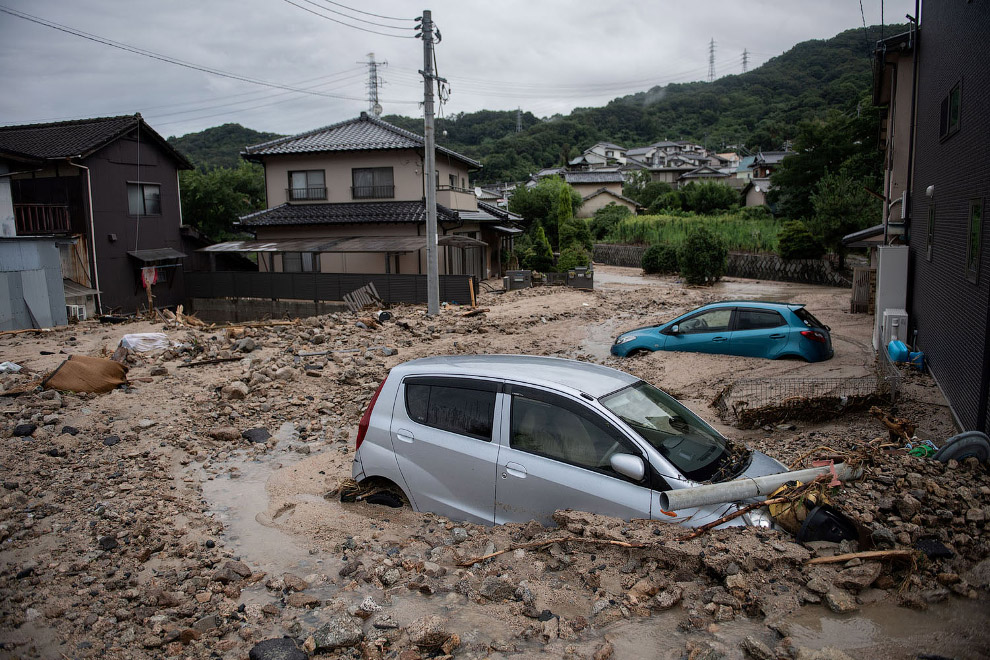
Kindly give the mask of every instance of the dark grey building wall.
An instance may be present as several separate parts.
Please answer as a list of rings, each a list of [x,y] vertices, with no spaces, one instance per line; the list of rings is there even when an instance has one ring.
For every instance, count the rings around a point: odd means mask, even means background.
[[[990,245],[990,225],[985,207],[990,199],[990,52],[985,43],[990,31],[990,9],[985,2],[938,2],[924,2],[919,49],[915,155],[910,224],[910,322],[918,334],[919,347],[925,352],[929,364],[965,429],[989,431],[990,419],[986,406],[990,377]],[[974,283],[966,273],[967,235],[970,201],[976,199],[983,203],[979,275]],[[961,83],[959,132],[940,138],[941,104],[955,84]],[[927,253],[927,228],[929,208],[935,204],[934,238],[930,260]],[[933,197],[926,196],[927,187],[934,186]]]
[[[84,164],[91,169],[96,251],[101,300],[105,312],[115,309],[123,313],[130,313],[147,304],[146,294],[140,283],[140,263],[128,255],[128,251],[169,247],[182,252],[180,208],[176,162],[143,132],[139,140],[132,137],[120,138],[86,159]],[[128,213],[127,182],[158,183],[161,193],[161,215],[136,217]],[[156,306],[176,305],[184,301],[184,289],[181,263],[178,268],[169,269],[170,282],[161,281],[152,288]],[[110,239],[109,234],[116,234],[116,241]]]

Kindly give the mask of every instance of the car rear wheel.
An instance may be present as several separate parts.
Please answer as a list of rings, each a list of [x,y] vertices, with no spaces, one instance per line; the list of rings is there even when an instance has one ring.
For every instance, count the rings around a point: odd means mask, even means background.
[[[373,504],[382,505],[393,508],[401,508],[403,505],[403,498],[399,495],[393,492],[387,491],[383,491],[368,496],[364,501]]]

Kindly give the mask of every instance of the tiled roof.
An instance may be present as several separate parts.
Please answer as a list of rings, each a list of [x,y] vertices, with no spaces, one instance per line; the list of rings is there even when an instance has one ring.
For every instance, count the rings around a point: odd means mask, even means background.
[[[641,206],[634,200],[613,192],[604,187],[603,187],[583,197],[583,201],[587,201],[594,197],[602,194],[606,194],[634,205],[635,206]]]
[[[621,172],[615,171],[579,171],[577,172],[563,172],[564,180],[569,184],[600,183],[621,183],[625,180]]]
[[[522,221],[523,217],[520,215],[501,208],[495,205],[478,200],[478,208],[504,221]]]
[[[339,151],[417,149],[423,148],[425,141],[423,137],[383,121],[362,112],[359,117],[297,135],[281,138],[256,145],[246,147],[242,153],[243,157],[249,160],[259,160],[262,156],[289,154],[335,152]],[[452,156],[473,167],[482,167],[479,162],[438,145],[436,151]]]
[[[9,152],[44,159],[54,159],[80,156],[84,158],[142,124],[144,129],[161,147],[178,161],[180,168],[191,169],[189,161],[146,124],[139,114],[122,116],[88,119],[61,122],[0,127],[0,152]]]
[[[292,225],[343,224],[406,223],[426,223],[426,204],[421,201],[391,201],[389,202],[364,202],[309,204],[284,204],[243,216],[238,220],[241,227]],[[457,213],[441,205],[437,205],[438,221],[455,222],[459,219]]]

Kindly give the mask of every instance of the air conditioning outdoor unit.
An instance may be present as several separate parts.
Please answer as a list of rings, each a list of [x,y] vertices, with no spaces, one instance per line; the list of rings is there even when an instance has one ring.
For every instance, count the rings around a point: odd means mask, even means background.
[[[890,341],[897,340],[907,343],[908,331],[908,315],[906,310],[892,308],[884,310],[881,330],[882,342],[883,348],[887,347]]]

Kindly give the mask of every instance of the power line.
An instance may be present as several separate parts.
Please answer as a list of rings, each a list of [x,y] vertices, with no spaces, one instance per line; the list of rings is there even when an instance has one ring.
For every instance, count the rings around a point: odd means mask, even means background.
[[[0,12],[5,13],[47,27],[101,44],[160,61],[209,74],[258,85],[324,97],[346,100],[364,100],[361,98],[307,90],[244,76],[188,62],[148,50],[126,44],[88,33],[0,5]]]
[[[330,0],[323,0],[326,2],[349,10],[358,13],[384,19],[398,21],[408,21],[415,22],[420,19],[410,18],[390,17],[361,10]]]
[[[342,12],[319,5],[309,0],[304,0],[309,4],[316,6],[323,10],[336,14],[355,21],[380,27],[399,30],[415,30],[415,27],[395,26],[371,21],[357,17],[351,16]],[[322,0],[326,2],[330,0]],[[329,4],[337,4],[332,2]]]
[[[341,25],[365,32],[385,36],[397,38],[413,39],[417,37],[411,35],[407,36],[387,33],[369,29],[347,23],[325,15],[296,3],[291,0],[282,0],[285,2],[314,15]],[[320,6],[309,0],[302,0],[315,6]],[[390,29],[409,29],[396,27]],[[329,11],[334,11],[321,7],[319,8]]]

